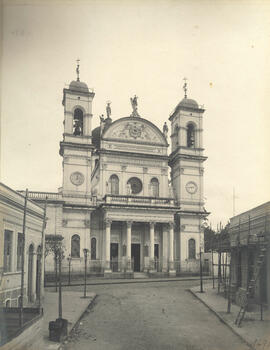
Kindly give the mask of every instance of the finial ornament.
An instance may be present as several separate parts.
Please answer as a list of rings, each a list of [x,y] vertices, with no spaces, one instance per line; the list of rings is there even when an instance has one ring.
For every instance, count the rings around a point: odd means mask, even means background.
[[[187,98],[187,78],[182,79],[184,80],[184,82],[183,89],[185,93],[184,97]]]
[[[111,101],[107,101],[106,111],[107,117],[108,118],[110,118],[111,114],[111,109],[110,104],[111,106]]]
[[[140,117],[137,111],[138,104],[137,99],[138,101],[138,98],[135,94],[133,98],[132,97],[130,98],[131,104],[133,110],[131,116],[132,117]]]
[[[79,66],[80,59],[78,59],[76,60],[77,64],[76,71],[77,77],[77,81],[80,81],[79,74],[80,73],[79,70],[80,64]]]

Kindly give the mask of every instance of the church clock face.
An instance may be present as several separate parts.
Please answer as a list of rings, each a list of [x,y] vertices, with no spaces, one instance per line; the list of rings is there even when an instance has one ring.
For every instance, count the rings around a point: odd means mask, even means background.
[[[187,183],[185,187],[187,192],[191,194],[195,194],[197,192],[198,188],[197,184],[195,182],[191,181]]]
[[[70,177],[70,181],[73,182],[71,183],[77,186],[82,185],[84,181],[84,175],[82,173],[78,172],[73,172]]]

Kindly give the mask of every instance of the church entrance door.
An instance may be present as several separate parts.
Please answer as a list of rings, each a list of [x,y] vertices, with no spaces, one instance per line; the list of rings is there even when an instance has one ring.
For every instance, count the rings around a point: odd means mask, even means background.
[[[134,258],[134,272],[140,272],[140,244],[132,244],[131,247],[131,256],[133,260]]]
[[[158,271],[159,271],[159,244],[155,244],[154,247],[154,254],[155,270]]]
[[[111,269],[113,272],[117,272],[118,270],[118,243],[111,243],[111,253],[110,251],[111,257]]]

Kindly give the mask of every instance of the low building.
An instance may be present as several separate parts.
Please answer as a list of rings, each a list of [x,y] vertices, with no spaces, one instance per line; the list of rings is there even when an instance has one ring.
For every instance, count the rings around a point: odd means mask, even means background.
[[[0,277],[0,307],[18,307],[21,294],[21,277],[23,249],[23,221],[25,201],[25,196],[13,190],[0,182]],[[44,214],[44,209],[30,200],[27,201],[26,222],[24,260],[24,305],[32,305],[38,298],[40,294],[41,298],[43,294],[43,257],[41,253],[42,237],[42,229]]]
[[[249,291],[250,298],[254,301],[261,304],[269,304],[270,300],[270,277],[269,273],[270,269],[270,201],[259,206],[231,218],[229,230],[232,262],[232,284],[233,288],[236,292],[236,302],[241,303],[239,299],[242,291]]]

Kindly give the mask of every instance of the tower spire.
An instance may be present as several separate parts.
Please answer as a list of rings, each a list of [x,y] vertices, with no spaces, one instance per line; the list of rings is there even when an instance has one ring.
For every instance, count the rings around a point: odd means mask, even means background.
[[[187,81],[186,83],[187,79],[188,78],[183,78],[184,82],[183,89],[185,93],[184,97],[187,98]]]
[[[76,71],[77,77],[77,81],[80,81],[79,74],[80,74],[79,70],[80,64],[79,66],[80,59],[78,59],[76,60],[77,64]]]

